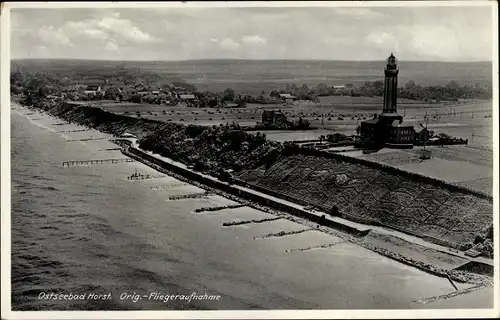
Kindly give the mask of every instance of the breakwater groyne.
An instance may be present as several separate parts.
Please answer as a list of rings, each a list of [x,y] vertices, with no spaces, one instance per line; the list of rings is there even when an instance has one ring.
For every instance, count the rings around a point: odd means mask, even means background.
[[[76,160],[64,161],[62,164],[63,167],[80,166],[90,165],[103,164],[113,164],[133,162],[134,160],[128,158],[125,158],[121,159],[102,159],[82,160]]]
[[[149,165],[152,165],[160,171],[166,170],[182,176],[190,180],[238,197],[246,199],[265,206],[292,214],[296,216],[310,220],[322,225],[334,228],[338,230],[352,234],[361,236],[368,233],[370,229],[365,227],[359,226],[342,219],[328,219],[322,215],[305,209],[300,205],[245,187],[220,180],[214,177],[197,172],[171,160],[163,158],[155,154],[151,154],[144,151],[135,146],[129,141],[124,141],[122,153],[138,161],[144,162]]]

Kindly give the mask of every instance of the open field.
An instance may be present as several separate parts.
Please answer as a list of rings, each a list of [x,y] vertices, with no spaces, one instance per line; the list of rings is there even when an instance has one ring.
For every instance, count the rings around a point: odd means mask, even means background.
[[[347,84],[361,85],[366,81],[383,80],[384,61],[316,61],[294,60],[203,60],[169,62],[161,61],[105,61],[44,59],[38,60],[12,60],[12,71],[19,67],[30,72],[44,72],[88,84],[95,82],[101,84],[106,79],[127,78],[154,83],[186,82],[195,85],[199,91],[221,92],[228,88],[233,88],[236,94],[267,95],[273,90],[282,89],[291,84],[313,86],[323,83],[329,86]],[[319,103],[299,102],[293,105],[265,105],[249,104],[245,109],[193,109],[184,107],[127,103],[117,103],[112,101],[92,102],[107,111],[135,116],[137,110],[144,118],[188,124],[215,125],[236,122],[243,126],[253,125],[261,119],[262,109],[281,109],[290,120],[297,120],[299,116],[310,121],[312,126],[320,130],[300,132],[265,132],[268,138],[281,141],[315,139],[322,135],[334,132],[353,134],[361,121],[373,117],[374,113],[382,112],[383,97],[328,96],[319,98]],[[491,101],[461,101],[457,103],[430,103],[399,98],[399,112],[405,117],[405,121],[414,123],[418,128],[425,115],[431,116],[429,127],[439,133],[447,133],[453,136],[469,139],[471,143],[491,147],[491,118],[483,118],[491,115],[492,108]],[[444,86],[452,80],[464,85],[491,85],[492,64],[487,62],[459,63],[400,61],[399,86],[411,81],[423,86],[436,85]]]
[[[399,109],[401,114],[406,114],[405,122],[412,123],[417,130],[425,122],[423,118],[427,114],[430,118],[428,128],[434,131],[469,140],[469,145],[463,146],[429,147],[432,152],[432,159],[422,162],[419,157],[422,147],[417,147],[411,150],[401,150],[385,149],[377,153],[365,154],[359,151],[344,153],[348,156],[362,158],[460,185],[489,194],[492,193],[493,173],[492,106],[490,101],[468,101],[460,104],[438,105],[404,104]],[[122,114],[127,111],[132,116],[139,110],[141,117],[165,121],[172,121],[186,124],[213,125],[236,122],[243,126],[252,125],[261,120],[262,109],[281,109],[290,120],[296,120],[300,114],[318,130],[298,131],[262,131],[269,139],[281,142],[295,140],[312,140],[334,132],[340,132],[346,134],[355,134],[356,128],[364,118],[369,119],[373,115],[366,111],[380,112],[381,100],[376,98],[335,96],[327,97],[330,104],[301,104],[296,106],[284,105],[250,105],[241,109],[205,109],[124,103],[106,103],[100,104],[105,110]],[[340,115],[344,115],[343,120],[339,120]],[[320,116],[324,114],[322,123]]]
[[[347,134],[355,134],[356,127],[362,120],[372,118],[374,113],[381,112],[382,102],[381,98],[332,96],[333,97],[322,97],[320,104],[308,103],[297,103],[297,105],[266,105],[248,104],[246,108],[234,109],[229,108],[211,109],[192,108],[179,106],[151,105],[145,104],[121,103],[106,101],[92,102],[107,111],[119,114],[127,113],[133,117],[139,110],[141,117],[164,121],[172,121],[186,124],[215,125],[236,122],[243,126],[252,125],[261,120],[262,110],[267,109],[282,110],[289,120],[297,120],[299,116],[310,121],[318,130],[300,131],[262,131],[267,134],[268,138],[280,141],[317,139],[321,135],[336,132],[341,132]],[[430,119],[428,127],[438,133],[446,133],[453,136],[468,139],[470,144],[478,145],[492,149],[492,102],[479,100],[450,104],[443,104],[402,103],[399,107],[399,113],[405,116],[405,122],[413,123],[417,129],[423,122],[426,114]]]
[[[383,99],[380,97],[360,97],[338,96],[331,96],[327,97],[320,97],[320,103],[306,102],[302,101],[291,104],[269,104],[265,105],[255,104],[247,104],[247,108],[232,109],[218,108],[220,109],[200,108],[193,108],[178,106],[139,104],[128,102],[100,101],[94,101],[90,103],[111,112],[121,114],[125,112],[134,113],[138,111],[145,115],[148,111],[156,113],[160,116],[162,111],[171,112],[188,113],[197,112],[201,115],[208,114],[212,114],[218,110],[223,110],[221,114],[236,113],[260,113],[262,109],[280,109],[287,115],[292,116],[301,114],[306,118],[308,117],[314,119],[322,114],[326,117],[331,116],[348,118],[354,116],[362,117],[365,116],[373,116],[373,113],[380,113],[383,105]],[[491,114],[492,110],[491,101],[479,100],[465,100],[458,103],[432,103],[432,104],[409,100],[401,99],[398,105],[398,111],[408,119],[412,117],[434,116],[435,115],[448,116],[454,113],[459,117],[465,118],[473,113],[478,116],[486,114]]]
[[[482,149],[467,145],[456,145],[454,146],[437,146],[427,147],[432,153],[432,158],[423,162],[420,158],[420,153],[423,147],[415,147],[414,149],[406,150],[384,149],[376,153],[368,154],[364,154],[361,152],[346,152],[345,155],[376,162],[395,167],[403,170],[420,174],[459,185],[488,194],[492,195],[493,181],[493,151],[486,149]]]

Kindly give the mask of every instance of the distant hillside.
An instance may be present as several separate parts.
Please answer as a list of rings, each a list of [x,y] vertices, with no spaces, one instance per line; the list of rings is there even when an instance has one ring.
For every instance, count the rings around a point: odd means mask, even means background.
[[[20,66],[30,71],[56,72],[63,76],[71,76],[75,73],[86,73],[90,75],[101,75],[115,73],[119,71],[140,72],[154,72],[167,80],[174,81],[184,80],[195,85],[199,90],[215,91],[220,92],[229,86],[239,93],[248,94],[260,93],[263,89],[267,94],[274,89],[281,89],[287,84],[300,84],[315,85],[322,83],[329,85],[335,85],[348,83],[359,84],[368,81],[383,80],[384,61],[319,61],[297,60],[204,60],[160,62],[156,61],[100,61],[78,60],[57,60],[12,60],[12,67]],[[421,62],[399,61],[400,73],[399,81],[401,85],[411,80],[418,84],[425,85],[444,85],[453,80],[463,84],[475,85],[477,83],[491,86],[492,80],[492,62]]]

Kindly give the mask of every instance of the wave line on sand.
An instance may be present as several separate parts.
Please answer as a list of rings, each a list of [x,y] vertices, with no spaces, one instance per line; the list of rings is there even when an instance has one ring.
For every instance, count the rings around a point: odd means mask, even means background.
[[[425,304],[439,300],[448,299],[455,297],[459,295],[466,294],[486,287],[488,286],[484,284],[480,284],[464,289],[455,291],[447,294],[425,298],[413,301],[412,302],[412,303],[419,304]]]
[[[223,222],[223,226],[234,226],[246,224],[257,223],[261,223],[278,220],[278,219],[282,219],[284,218],[280,216],[278,217],[274,217],[261,219],[245,220],[229,221],[225,221]]]
[[[313,246],[305,248],[287,249],[285,252],[290,253],[295,252],[299,252],[317,249],[328,248],[329,248],[336,245],[348,242],[349,241],[340,241],[338,242],[315,246]]]

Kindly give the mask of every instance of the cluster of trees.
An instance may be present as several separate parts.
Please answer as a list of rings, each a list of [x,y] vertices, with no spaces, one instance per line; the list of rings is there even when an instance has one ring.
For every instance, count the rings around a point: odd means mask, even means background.
[[[242,107],[246,105],[246,103],[267,104],[275,104],[280,102],[276,99],[270,99],[269,97],[265,97],[265,93],[263,90],[259,96],[245,95],[238,94],[231,88],[227,88],[220,94],[214,95],[223,103],[227,103],[232,102],[237,104]]]
[[[299,117],[298,120],[294,120],[290,122],[289,121],[290,127],[287,129],[296,130],[307,130],[312,129],[310,124],[309,120],[305,119],[302,119],[302,117]]]
[[[197,89],[194,85],[184,82],[175,81],[171,83],[174,87],[178,87],[183,88],[187,91],[192,92],[196,92],[197,90]]]
[[[361,96],[383,96],[384,88],[384,82],[382,81],[376,81],[372,82],[366,81],[363,85],[357,88],[356,88],[355,92],[359,94]]]
[[[262,95],[256,96],[249,95],[239,96],[240,100],[246,103],[263,104],[276,104],[280,103],[280,102],[279,98],[273,97],[267,97],[263,95],[265,94],[260,94]]]
[[[492,99],[492,91],[490,87],[482,87],[479,83],[474,86],[468,85],[461,85],[456,81],[452,81],[444,86],[422,86],[417,84],[413,81],[410,81],[405,84],[404,88],[398,88],[398,97],[403,98],[422,101],[440,100],[449,101],[456,101],[459,99],[471,99],[475,98],[480,99]],[[375,81],[373,82],[365,82],[360,88],[356,88],[355,92],[362,96],[383,96],[384,84],[382,81]]]
[[[298,120],[288,121],[289,120],[283,121],[279,121],[272,123],[259,123],[254,127],[250,128],[250,130],[309,130],[314,129],[308,120],[301,117],[299,117]]]
[[[323,136],[323,139],[320,135],[320,140],[325,140],[332,143],[337,143],[343,141],[345,141],[347,137],[345,134],[339,133],[335,133],[333,134],[329,134],[325,136]]]
[[[151,94],[141,95],[137,93],[131,94],[125,94],[127,93],[118,96],[122,97],[118,100],[127,101],[135,103],[162,104],[176,104],[180,100],[164,93],[155,94]],[[113,98],[109,100],[114,100]],[[106,98],[106,94],[104,97]]]
[[[349,83],[345,85],[343,89],[337,89],[332,86],[328,86],[325,84],[321,83],[311,89],[312,93],[317,95],[318,96],[322,96],[341,95],[345,95],[352,94],[354,89],[354,85]]]
[[[222,100],[225,101],[234,101],[235,97],[236,97],[234,89],[230,88],[226,88],[222,94]]]
[[[49,95],[59,93],[61,92],[61,88],[63,84],[61,78],[50,76],[49,74],[42,72],[37,72],[32,74],[18,69],[10,74],[11,93],[16,94],[26,94],[26,103],[31,104],[38,102],[42,99],[44,99]]]
[[[469,85],[461,85],[456,81],[452,81],[444,86],[425,86],[417,85],[414,81],[410,81],[405,84],[404,88],[398,88],[398,97],[421,101],[440,100],[455,101],[459,99],[469,99],[473,98],[484,99],[492,99],[492,89],[488,86],[481,86],[478,82],[475,86]],[[296,97],[300,100],[307,100],[316,101],[319,96],[343,95],[358,96],[383,96],[384,88],[384,81],[375,81],[371,82],[367,81],[362,86],[355,86],[352,84],[346,84],[344,89],[337,89],[322,83],[310,88],[305,84],[298,86],[294,84],[290,85],[286,85],[284,89],[278,90],[274,90],[270,93],[270,97],[279,99],[280,94],[287,93]]]
[[[481,86],[478,82],[475,86],[469,85],[461,85],[456,81],[452,81],[444,86],[421,86],[412,81],[406,83],[404,88],[398,89],[398,97],[416,100],[429,100],[433,99],[440,100],[455,101],[459,99],[469,99],[473,98],[484,99],[492,99],[492,93],[491,88]]]
[[[296,97],[299,100],[304,100],[317,101],[317,95],[318,97],[317,91],[314,91],[314,89],[311,89],[305,84],[298,86],[294,84],[289,85],[287,84],[284,89],[270,91],[270,98],[280,99],[280,94],[289,94]]]
[[[337,89],[332,86],[329,86],[323,83],[321,83],[315,86],[309,87],[306,83],[299,86],[293,84],[289,85],[287,84],[284,89],[277,90],[273,90],[270,94],[271,97],[280,98],[280,94],[290,94],[294,96],[299,100],[319,101],[317,97],[323,96],[340,95],[353,94],[354,90],[354,84],[346,84],[344,89]]]
[[[489,227],[475,236],[474,243],[468,246],[480,252],[487,257],[492,258],[494,257],[493,236],[493,224]]]
[[[253,134],[240,130],[237,126],[228,124],[219,126],[208,127],[193,125],[186,126],[170,123],[160,130],[156,131],[145,137],[140,142],[140,147],[160,154],[194,167],[199,170],[218,175],[222,169],[231,169],[238,171],[245,167],[259,166],[270,153],[279,152],[283,146],[277,142],[268,141],[265,135],[260,133]]]
[[[107,89],[104,94],[103,98],[107,100],[124,100],[124,94],[117,88],[114,87]]]
[[[214,93],[206,91],[202,92],[196,92],[194,93],[198,100],[198,107],[211,107],[209,108],[221,107],[225,104],[233,102],[235,103],[242,104],[241,99],[236,95],[234,90],[230,88],[226,88],[223,93]]]
[[[264,91],[260,96],[254,97],[256,96],[236,94],[233,88],[227,88],[221,93],[214,93],[206,91],[202,92],[194,92],[194,93],[198,100],[198,107],[204,108],[205,107],[209,107],[213,108],[218,107],[223,107],[229,103],[234,103],[238,105],[238,107],[245,107],[247,103],[268,104],[275,104],[280,102],[276,99],[271,99],[264,96]]]

